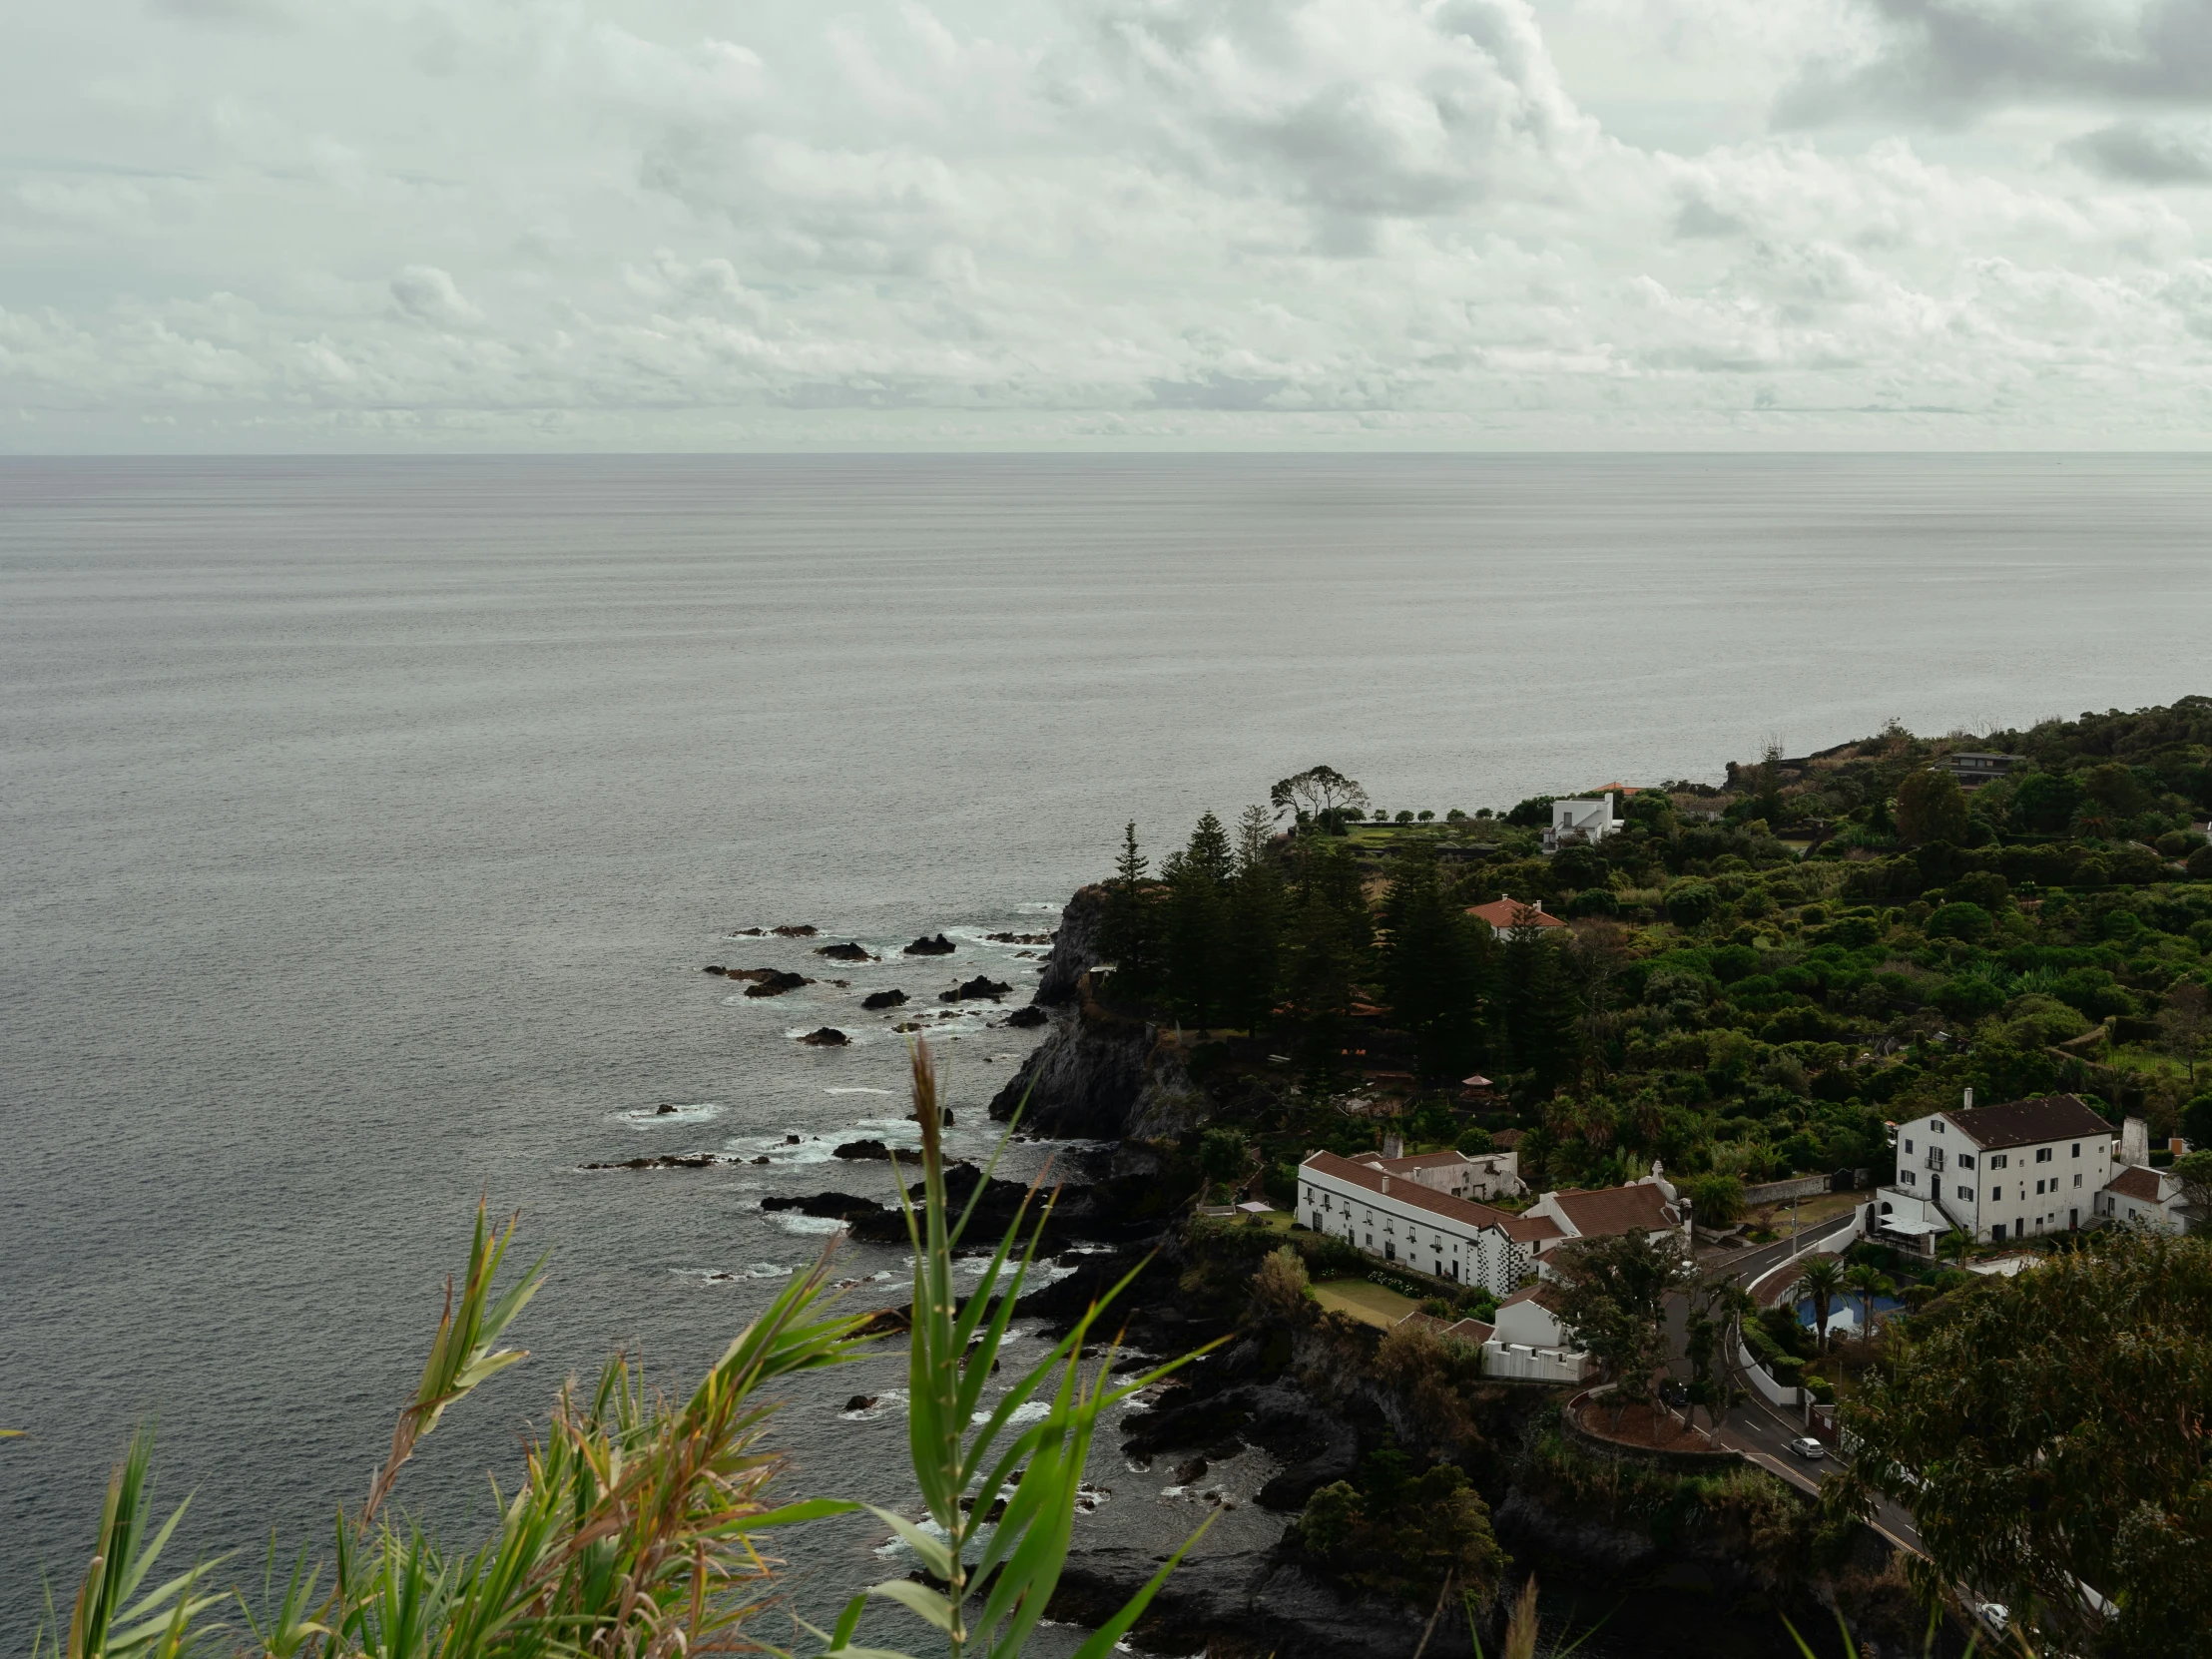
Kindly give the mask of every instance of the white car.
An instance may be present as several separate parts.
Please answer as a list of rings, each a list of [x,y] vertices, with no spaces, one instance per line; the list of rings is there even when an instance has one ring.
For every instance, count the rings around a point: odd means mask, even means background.
[[[1810,1461],[1823,1459],[1827,1449],[1819,1439],[1808,1436],[1801,1436],[1791,1441],[1788,1448],[1792,1453],[1800,1458]]]

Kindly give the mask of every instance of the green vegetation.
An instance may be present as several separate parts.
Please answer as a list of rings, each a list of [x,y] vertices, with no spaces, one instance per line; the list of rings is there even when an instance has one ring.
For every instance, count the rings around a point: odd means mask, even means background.
[[[1285,780],[1231,831],[1209,815],[1153,874],[1131,827],[1107,901],[1101,1001],[1184,1029],[1217,1119],[1250,1135],[1271,1193],[1288,1197],[1298,1158],[1313,1146],[1365,1150],[1387,1115],[1413,1148],[1476,1146],[1515,1128],[1523,1176],[1536,1188],[1615,1184],[1663,1160],[1715,1225],[1739,1218],[1745,1186],[1784,1176],[1886,1167],[1889,1123],[1956,1100],[1967,1085],[1985,1102],[2073,1090],[2108,1112],[2147,1116],[2154,1136],[2211,1133],[2212,850],[2188,827],[2212,811],[2212,697],[1933,742],[1894,727],[1820,755],[1731,766],[1726,789],[1662,784],[1621,801],[1622,832],[1540,856],[1550,796],[1494,810],[1374,822],[1358,784],[1324,767]],[[1961,749],[2020,755],[2024,766],[1968,792],[1933,764]],[[1572,924],[1491,929],[1468,909],[1508,894]],[[1470,1092],[1458,1080],[1479,1070],[1495,1086]]]
[[[1832,1501],[1856,1511],[1877,1491],[1912,1507],[1930,1559],[1927,1588],[1945,1581],[1969,1584],[2041,1633],[2036,1650],[2139,1658],[2204,1655],[2212,1621],[2212,1479],[2208,1478],[2204,1425],[2212,1415],[2212,1242],[2112,1229],[2020,1276],[1962,1286],[1887,1333],[1887,1347],[1844,1398],[1844,1425],[1862,1444],[1845,1477],[1827,1483]],[[2110,1619],[2094,1611],[2078,1589],[2084,1584],[2117,1607]]]
[[[563,1389],[489,1540],[463,1554],[382,1512],[404,1466],[447,1410],[525,1355],[497,1345],[544,1280],[542,1260],[495,1297],[494,1283],[514,1228],[494,1234],[481,1208],[461,1293],[449,1296],[417,1390],[400,1414],[389,1455],[359,1510],[339,1514],[332,1565],[310,1565],[304,1553],[280,1585],[273,1569],[259,1602],[218,1580],[221,1558],[149,1585],[184,1507],[155,1527],[150,1492],[151,1434],[138,1435],[110,1483],[93,1557],[65,1628],[36,1635],[32,1659],[180,1659],[218,1647],[267,1659],[669,1659],[696,1652],[780,1651],[756,1625],[789,1603],[773,1544],[780,1528],[866,1511],[909,1546],[930,1580],[890,1579],[851,1599],[829,1633],[801,1623],[824,1658],[898,1659],[852,1641],[870,1597],[898,1604],[936,1630],[947,1659],[1018,1655],[1046,1608],[1066,1555],[1086,1454],[1103,1412],[1184,1363],[1116,1378],[1111,1347],[1087,1367],[1082,1360],[1111,1291],[1034,1367],[994,1393],[1001,1339],[1042,1235],[1041,1217],[1021,1250],[1026,1202],[963,1300],[952,1264],[969,1214],[950,1213],[940,1155],[935,1080],[926,1048],[915,1048],[914,1103],[923,1138],[924,1205],[906,1213],[916,1260],[909,1341],[909,1442],[925,1523],[839,1497],[783,1498],[776,1490],[789,1465],[770,1441],[776,1382],[856,1358],[881,1316],[831,1313],[826,1263],[790,1285],[682,1400],[652,1396],[618,1355],[585,1398]],[[1135,1598],[1080,1646],[1078,1659],[1105,1659],[1183,1556],[1179,1549]],[[244,1632],[217,1621],[234,1601]],[[1039,1421],[1018,1425],[1031,1401],[1045,1407]]]
[[[1364,1458],[1356,1481],[1339,1481],[1316,1490],[1297,1524],[1298,1541],[1326,1572],[1354,1586],[1426,1606],[1434,1600],[1447,1577],[1479,1603],[1488,1600],[1504,1568],[1504,1556],[1491,1531],[1487,1507],[1460,1468],[1440,1461],[1415,1474],[1410,1457],[1388,1444]]]

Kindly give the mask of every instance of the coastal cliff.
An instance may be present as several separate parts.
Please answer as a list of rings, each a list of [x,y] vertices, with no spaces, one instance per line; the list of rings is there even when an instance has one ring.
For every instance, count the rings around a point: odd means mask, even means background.
[[[1106,1008],[1096,997],[1094,971],[1103,964],[1100,936],[1107,894],[1102,884],[1078,888],[1068,902],[1032,1003],[1054,1009],[1054,1027],[990,1103],[989,1116],[1004,1122],[1020,1108],[1024,1130],[1049,1138],[1148,1141],[1177,1137],[1209,1116],[1207,1099],[1185,1069],[1180,1043],[1156,1025]]]

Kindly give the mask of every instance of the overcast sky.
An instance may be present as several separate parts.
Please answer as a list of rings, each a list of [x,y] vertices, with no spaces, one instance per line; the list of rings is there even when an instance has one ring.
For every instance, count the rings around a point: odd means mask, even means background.
[[[2198,447],[2212,421],[2212,0],[77,0],[9,7],[0,27],[0,449],[1043,445]]]

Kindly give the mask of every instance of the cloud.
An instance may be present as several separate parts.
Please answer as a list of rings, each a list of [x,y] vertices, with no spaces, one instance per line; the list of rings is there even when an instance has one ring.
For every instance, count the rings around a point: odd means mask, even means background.
[[[2129,102],[2212,103],[2212,5],[2205,0],[1865,0],[1866,12],[1880,30],[1871,50],[1850,61],[1824,57],[1811,64],[1779,98],[1776,116],[1786,125],[1815,125],[1861,111],[1878,111],[1937,122],[1961,122],[1990,109],[2022,103],[2090,97]]]
[[[2085,168],[2108,178],[2152,185],[2199,184],[2212,182],[2212,130],[2123,121],[2082,135],[2059,146],[2059,154]]]
[[[455,329],[472,327],[483,320],[482,312],[465,298],[448,273],[434,266],[416,265],[403,268],[390,281],[390,292],[400,309],[409,316],[437,327]]]

